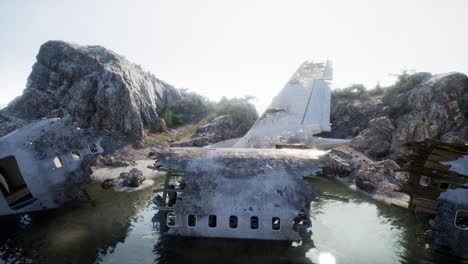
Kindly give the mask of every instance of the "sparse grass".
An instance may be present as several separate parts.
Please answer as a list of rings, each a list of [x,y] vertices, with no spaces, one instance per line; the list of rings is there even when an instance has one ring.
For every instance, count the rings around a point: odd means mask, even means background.
[[[366,100],[374,98],[377,98],[383,95],[384,95],[385,89],[386,88],[382,88],[378,83],[375,88],[368,90],[364,85],[360,84],[354,84],[350,86],[345,88],[340,88],[332,90],[331,95],[333,99],[341,99],[362,100]]]
[[[155,133],[150,131],[146,131],[147,135],[147,143],[153,146],[160,147],[169,147],[172,142],[184,140],[189,140],[194,133],[195,133],[197,129],[208,123],[209,121],[208,119],[204,119],[196,124],[189,124],[178,127],[175,131],[177,132],[169,132]]]
[[[171,142],[171,137],[170,133],[166,132],[163,132],[159,133],[148,133],[147,136],[148,143],[153,146],[160,147],[164,148],[169,146]]]
[[[381,87],[379,83],[372,89],[367,89],[364,85],[360,84],[354,84],[348,87],[335,89],[331,91],[331,95],[332,99],[364,100],[374,99],[386,95],[403,93],[413,89],[423,81],[426,76],[422,75],[414,74],[414,72],[402,71],[401,74],[396,75],[397,79],[396,83],[394,85],[387,87]]]

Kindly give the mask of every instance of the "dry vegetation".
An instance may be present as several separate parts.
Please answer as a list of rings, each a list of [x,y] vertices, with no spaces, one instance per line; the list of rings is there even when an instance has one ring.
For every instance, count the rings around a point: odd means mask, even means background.
[[[173,142],[184,140],[189,140],[191,136],[195,133],[196,130],[209,122],[210,121],[206,118],[195,124],[189,124],[178,127],[176,130],[172,130],[168,132],[156,133],[147,130],[147,144],[151,145],[151,146],[160,148],[164,147],[168,147]]]
[[[331,95],[332,99],[364,100],[367,100],[381,97],[387,95],[392,94],[396,94],[408,91],[416,87],[424,81],[425,75],[419,74],[414,74],[408,71],[404,71],[400,74],[396,75],[397,79],[396,83],[394,85],[387,87],[381,87],[378,83],[374,88],[370,89],[361,84],[354,84],[348,87],[344,88],[340,88],[332,90]]]

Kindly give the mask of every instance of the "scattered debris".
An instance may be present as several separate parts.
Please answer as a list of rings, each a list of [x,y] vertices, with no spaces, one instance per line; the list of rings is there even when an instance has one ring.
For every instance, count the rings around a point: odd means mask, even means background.
[[[110,156],[105,156],[99,155],[96,162],[98,166],[100,165],[112,167],[126,167],[130,165],[130,164],[131,163],[120,160],[118,160],[114,157]]]
[[[140,186],[143,182],[145,180],[145,176],[144,178],[142,171],[139,170],[135,168],[132,168],[129,173],[121,173],[119,177],[120,180],[124,180],[122,182],[122,186],[126,187],[130,187],[134,188]]]
[[[116,187],[119,183],[119,179],[117,178],[111,178],[104,180],[101,184],[102,188],[105,189],[110,189]]]
[[[468,259],[468,170],[465,170],[468,166],[466,157],[468,157],[468,145],[455,143],[446,143],[427,139],[420,142],[414,142],[406,145],[412,149],[410,156],[413,160],[402,168],[410,173],[408,184],[404,186],[403,191],[409,194],[411,197],[409,208],[418,214],[423,215],[430,219],[432,229],[430,233],[435,243],[447,247],[450,254]]]

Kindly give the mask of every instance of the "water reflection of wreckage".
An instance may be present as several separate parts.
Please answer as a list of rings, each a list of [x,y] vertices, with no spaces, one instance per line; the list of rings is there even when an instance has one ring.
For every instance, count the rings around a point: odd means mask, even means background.
[[[409,194],[411,198],[409,207],[416,213],[425,215],[433,219],[430,221],[432,230],[429,232],[429,236],[433,239],[435,243],[449,248],[450,253],[457,256],[468,258],[468,145],[462,144],[445,143],[432,140],[427,140],[420,142],[415,142],[408,145],[412,148],[411,155],[412,162],[403,168],[411,174],[407,185],[403,191]]]
[[[171,148],[160,151],[154,168],[168,172],[165,182],[161,189],[154,190],[157,194],[153,199],[157,212],[152,220],[165,234],[177,236],[299,241],[310,236],[311,222],[309,212],[310,202],[319,195],[307,182],[307,177],[312,177],[321,171],[321,157],[325,153],[317,149],[329,149],[347,142],[347,140],[318,138],[312,135],[325,131],[330,131],[330,89],[326,80],[331,80],[331,64],[309,63],[305,62],[298,70],[244,137],[217,143],[203,148]]]

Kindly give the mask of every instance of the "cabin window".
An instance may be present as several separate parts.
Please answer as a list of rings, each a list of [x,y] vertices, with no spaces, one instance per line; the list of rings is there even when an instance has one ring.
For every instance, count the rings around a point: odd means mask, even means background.
[[[449,184],[447,183],[440,183],[440,187],[439,185],[440,190],[447,190],[449,188]]]
[[[215,215],[209,215],[208,223],[209,227],[213,228],[216,227],[217,223],[217,216]]]
[[[62,161],[61,157],[58,156],[54,158],[53,161],[54,164],[56,168],[60,168],[63,167],[63,159]]]
[[[430,182],[430,178],[426,176],[422,175],[420,177],[419,183],[420,185],[425,187],[429,186]]]
[[[258,229],[259,227],[259,218],[256,216],[252,216],[251,219],[251,229]]]
[[[10,156],[0,159],[0,189],[1,193],[4,197],[11,209],[16,210],[22,208],[31,204],[35,200],[29,190],[25,182],[22,174],[17,162],[16,158],[13,156]]]
[[[91,144],[87,147],[89,148],[90,152],[94,154],[98,152],[98,148],[96,144]]]
[[[79,152],[77,151],[72,151],[71,154],[73,160],[80,160],[81,158],[81,156]]]
[[[229,219],[229,227],[234,229],[237,228],[238,224],[238,220],[237,216],[230,216]]]
[[[272,220],[272,229],[275,230],[280,230],[280,218],[278,217],[273,217]]]
[[[464,230],[468,230],[468,211],[460,210],[458,210],[455,216],[455,226],[460,229]]]
[[[173,212],[167,214],[167,226],[171,227],[175,226],[176,221],[176,217],[175,213],[171,213]]]
[[[195,227],[196,225],[196,215],[192,214],[189,214],[188,217],[188,226],[191,227]]]

